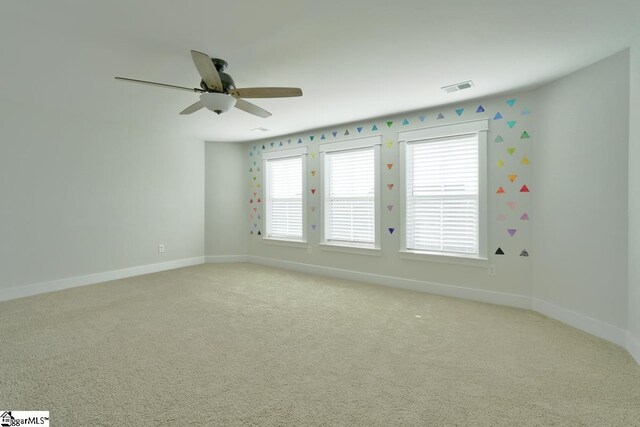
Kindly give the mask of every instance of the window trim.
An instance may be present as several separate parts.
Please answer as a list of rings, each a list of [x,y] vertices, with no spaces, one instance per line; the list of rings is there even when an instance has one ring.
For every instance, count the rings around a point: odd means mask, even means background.
[[[263,243],[273,244],[276,242],[281,242],[293,246],[302,248],[306,247],[308,234],[307,231],[307,180],[306,176],[307,166],[307,147],[295,147],[262,154],[263,187],[264,211],[262,219],[264,234],[262,238]],[[268,161],[284,159],[295,157],[301,157],[302,203],[302,235],[301,239],[283,238],[269,235],[268,221],[270,201],[269,192]]]
[[[344,252],[348,248],[360,251],[377,251],[381,249],[381,200],[380,147],[382,144],[382,136],[372,136],[352,139],[320,144],[318,149],[320,157],[320,187],[321,191],[320,204],[320,241],[319,243],[324,250],[330,250],[335,247]],[[326,239],[326,233],[327,228],[325,222],[328,216],[326,211],[328,208],[325,199],[327,192],[328,181],[326,178],[326,161],[325,157],[326,153],[331,153],[343,151],[351,151],[364,149],[373,148],[374,152],[374,181],[375,185],[374,208],[374,243],[370,246],[355,242],[333,242]]]
[[[443,262],[464,264],[475,263],[471,260],[485,261],[488,259],[488,192],[487,137],[490,122],[486,119],[434,126],[398,133],[400,176],[399,184],[400,196],[400,256],[404,259],[431,261],[439,259]],[[406,248],[407,236],[406,232],[407,214],[406,210],[407,202],[407,167],[406,163],[407,145],[418,143],[423,141],[474,133],[478,134],[478,216],[478,254],[470,256],[445,252],[412,250]]]

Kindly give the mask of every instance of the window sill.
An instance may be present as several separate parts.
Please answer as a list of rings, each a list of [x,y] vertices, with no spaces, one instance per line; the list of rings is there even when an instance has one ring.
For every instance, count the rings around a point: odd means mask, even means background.
[[[270,237],[263,237],[261,241],[265,244],[271,245],[284,246],[302,248],[307,248],[309,244],[305,241],[281,239]]]
[[[433,262],[471,266],[473,267],[486,268],[489,262],[487,258],[483,258],[458,255],[452,255],[440,253],[405,250],[399,250],[400,258],[408,260]]]
[[[362,255],[373,256],[381,256],[382,252],[380,248],[358,246],[342,245],[331,243],[320,243],[319,248],[324,251],[329,251]]]

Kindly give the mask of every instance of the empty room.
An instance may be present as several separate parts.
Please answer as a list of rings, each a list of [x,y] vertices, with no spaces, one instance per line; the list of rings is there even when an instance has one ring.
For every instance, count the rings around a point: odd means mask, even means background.
[[[302,1],[37,0],[5,0],[0,9],[0,426],[202,425],[211,426],[640,426],[640,2],[636,0],[352,1]]]

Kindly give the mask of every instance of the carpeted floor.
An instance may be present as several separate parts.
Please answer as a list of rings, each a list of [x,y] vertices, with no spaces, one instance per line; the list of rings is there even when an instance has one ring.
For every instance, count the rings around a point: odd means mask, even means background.
[[[0,303],[0,409],[50,410],[53,426],[124,425],[340,425],[371,426],[412,425],[535,426],[547,425],[640,426],[640,368],[623,349],[533,312],[284,271],[247,264],[208,264]]]

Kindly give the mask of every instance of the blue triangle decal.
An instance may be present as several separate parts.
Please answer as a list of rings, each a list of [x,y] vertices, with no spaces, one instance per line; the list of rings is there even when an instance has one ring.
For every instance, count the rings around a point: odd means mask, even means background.
[[[326,138],[324,134],[322,134],[321,139],[321,140],[325,140]]]
[[[337,136],[337,131],[333,131],[332,134],[334,138]]]
[[[299,138],[297,143],[300,144],[302,143],[302,140]]]
[[[357,127],[358,134],[359,133],[361,133],[363,129],[363,127]]]
[[[262,149],[264,150],[265,149],[265,145],[262,145]]]
[[[437,119],[444,119],[444,115],[441,113],[439,113],[437,117]]]
[[[426,116],[424,115],[420,115],[419,118],[420,122],[424,122],[426,118]]]
[[[511,107],[513,107],[515,105],[516,101],[516,99],[510,99],[506,101],[507,105]]]
[[[373,125],[371,130],[373,131],[377,131],[378,129],[376,125],[375,124]]]
[[[345,130],[344,136],[345,134],[345,136],[350,135],[349,131],[347,130],[349,129]]]
[[[485,111],[485,109],[481,106],[483,105],[479,105],[476,111],[476,113],[486,112]]]
[[[281,141],[280,140],[279,146],[282,147],[283,146],[283,142]]]
[[[495,120],[503,119],[503,117],[499,111],[494,117],[494,121]]]

